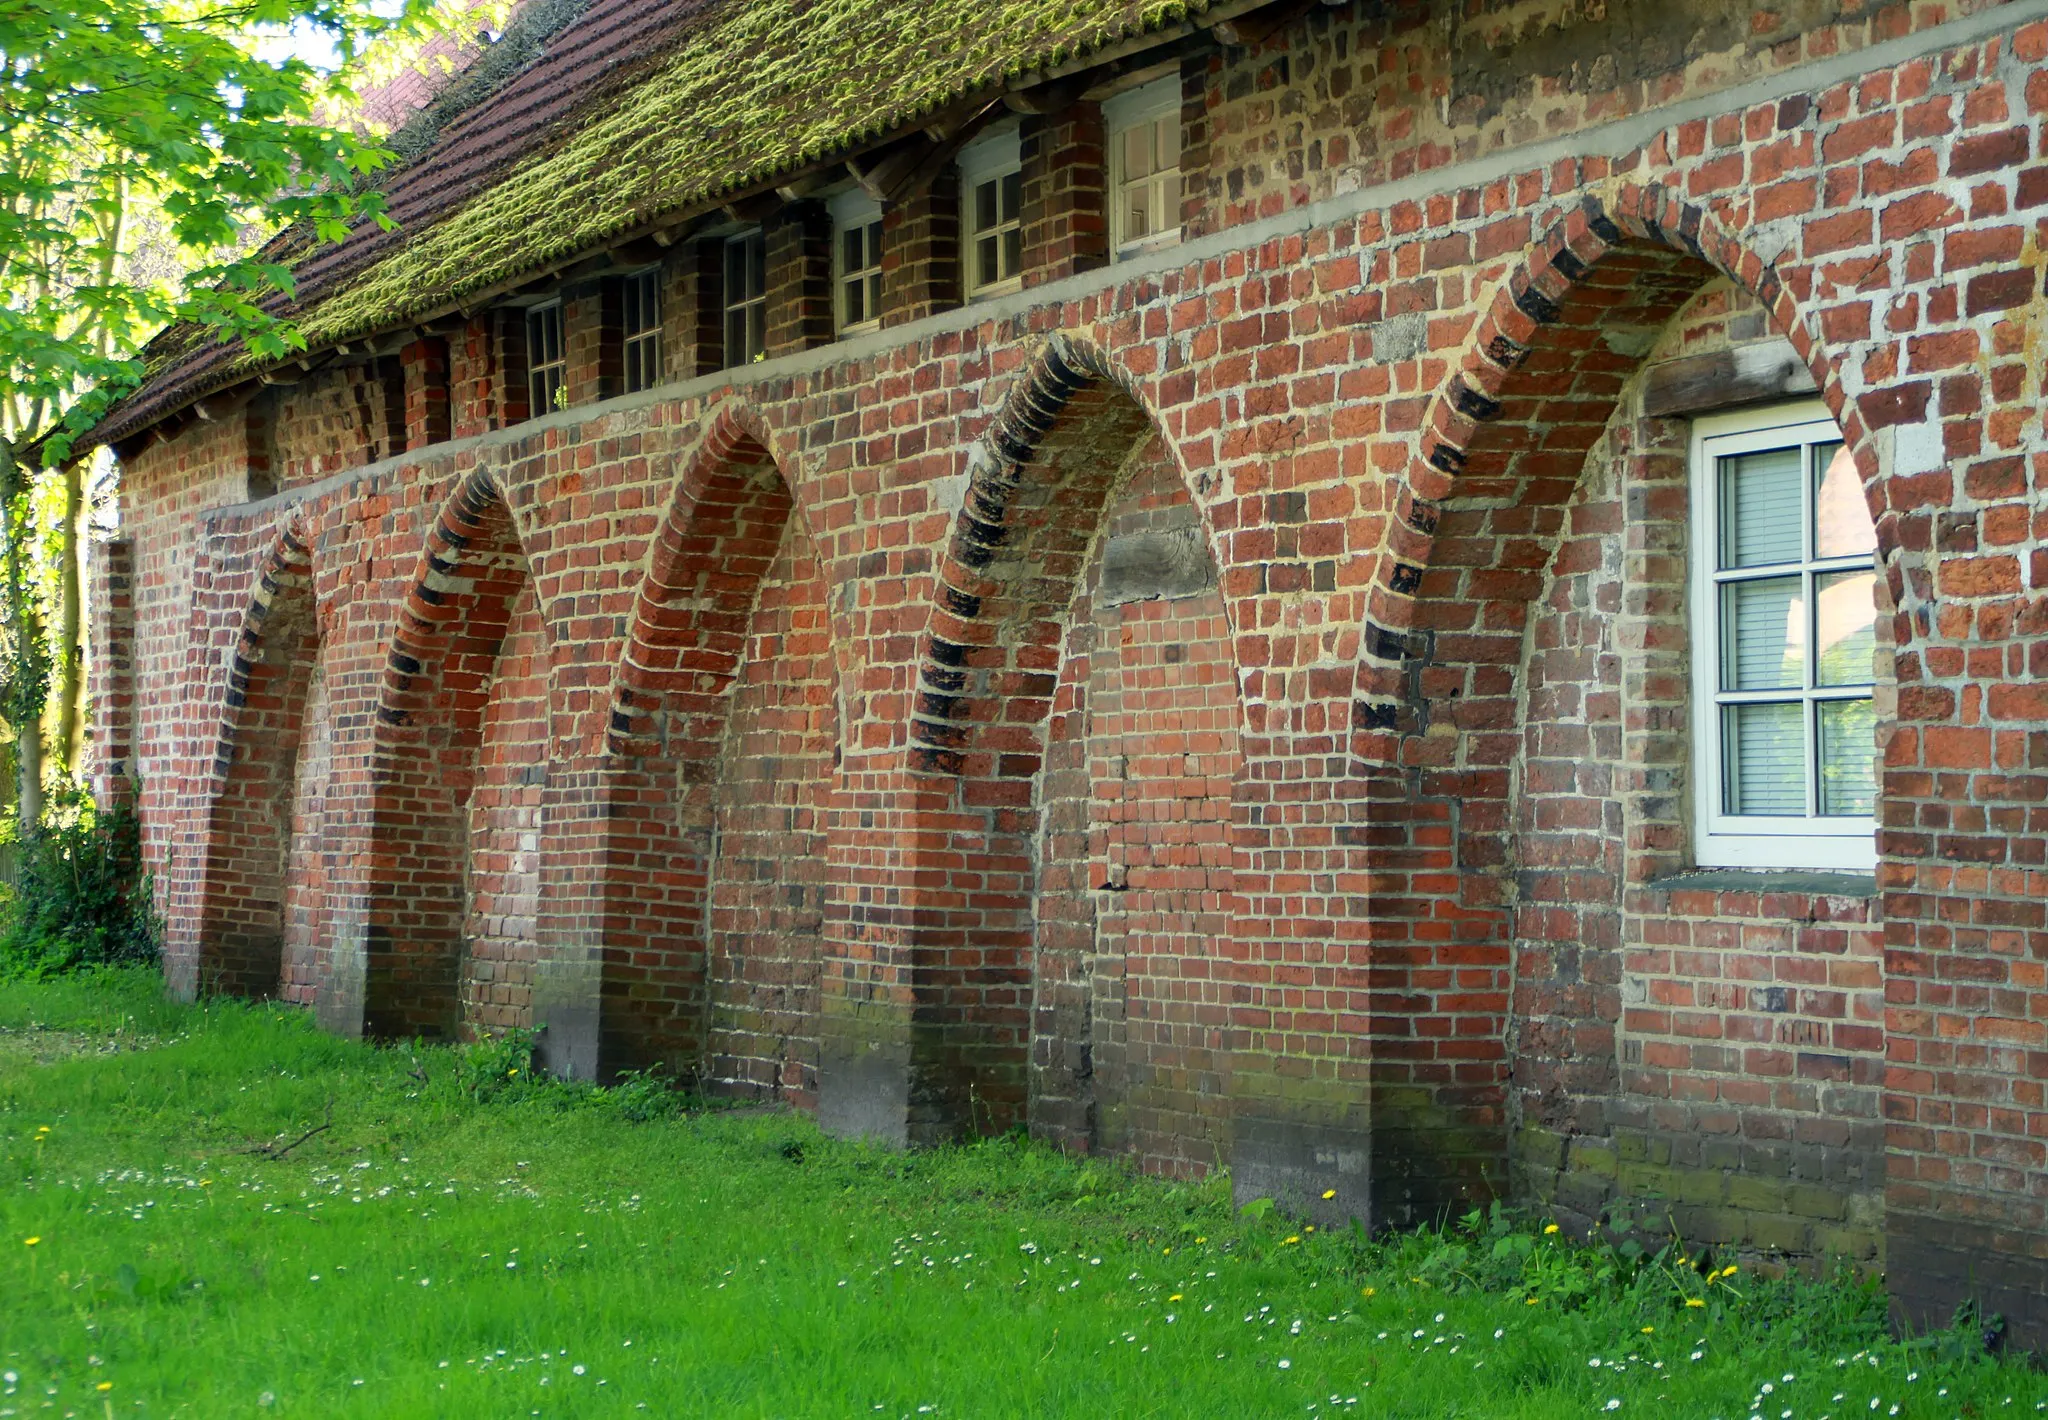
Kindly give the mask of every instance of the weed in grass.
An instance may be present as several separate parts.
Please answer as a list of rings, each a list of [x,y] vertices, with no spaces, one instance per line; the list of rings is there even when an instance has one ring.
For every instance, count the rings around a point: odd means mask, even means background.
[[[0,1056],[0,1420],[16,1415],[599,1416],[1446,1416],[1961,1417],[2048,1409],[2048,1380],[1986,1357],[1974,1327],[1899,1344],[1884,1335],[1876,1291],[1851,1279],[1775,1279],[1664,1244],[1575,1242],[1536,1217],[1490,1209],[1443,1229],[1379,1239],[1294,1226],[1270,1206],[1233,1210],[1225,1182],[1140,1179],[1103,1160],[1071,1159],[1013,1137],[909,1156],[831,1140],[791,1113],[712,1111],[653,1076],[601,1090],[532,1077],[531,1037],[510,1037],[460,1049],[364,1046],[327,1037],[283,1007],[167,1005],[149,973],[117,971],[0,988],[0,1035],[76,1040],[80,1048]],[[281,1156],[260,1150],[328,1121],[332,1125]]]

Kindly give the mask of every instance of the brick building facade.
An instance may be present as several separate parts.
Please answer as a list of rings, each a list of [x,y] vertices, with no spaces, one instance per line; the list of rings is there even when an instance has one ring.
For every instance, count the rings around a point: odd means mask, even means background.
[[[1491,1194],[1538,1201],[1582,1227],[1613,1209],[1725,1250],[1882,1261],[1903,1311],[1941,1320],[1968,1295],[2048,1341],[2048,436],[2042,391],[2048,203],[2048,5],[1806,0],[1780,8],[1515,3],[1021,4],[932,36],[927,6],[596,2],[395,180],[400,236],[365,236],[301,267],[307,358],[264,370],[168,336],[153,381],[101,428],[123,459],[122,530],[98,560],[94,686],[99,790],[139,793],[176,990],[283,996],[338,1031],[393,1037],[538,1025],[553,1068],[587,1077],[661,1061],[717,1090],[813,1109],[829,1129],[910,1143],[1014,1126],[1171,1173],[1230,1166],[1238,1187],[1312,1213],[1400,1224]],[[774,57],[746,105],[703,87],[737,50]],[[846,94],[909,73],[908,96]]]

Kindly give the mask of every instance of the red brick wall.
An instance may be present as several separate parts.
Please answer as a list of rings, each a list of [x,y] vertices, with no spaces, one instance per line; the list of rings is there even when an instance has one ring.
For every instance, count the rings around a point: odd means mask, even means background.
[[[1881,1245],[1883,1142],[1878,1108],[1883,1049],[1880,933],[1871,889],[1853,878],[1693,872],[1689,819],[1688,475],[1683,422],[1616,417],[1585,463],[1525,637],[1515,830],[1501,892],[1513,905],[1515,997],[1512,1031],[1517,1182],[1584,1227],[1613,1210],[1653,1234],[1674,1225],[1693,1241],[1875,1259]],[[1720,343],[1728,293],[1710,289],[1672,325],[1661,348],[1697,352]]]
[[[467,797],[466,871],[459,971],[463,1023],[472,1030],[488,1031],[530,1024],[538,906],[542,792],[546,777],[548,700],[546,638],[533,585],[529,580],[515,596],[491,676],[479,726],[474,778]]]
[[[660,1061],[807,1098],[832,1129],[912,1142],[1025,1121],[1174,1170],[1227,1159],[1237,1188],[1326,1216],[1403,1222],[1512,1190],[1588,1216],[1610,1198],[1675,1200],[1692,1231],[1736,1249],[1871,1249],[1880,1152],[1887,1275],[1915,1316],[1940,1316],[1970,1290],[2038,1336],[2048,1218],[2034,1191],[2048,1133],[2037,1080],[2045,944],[2039,484],[2048,474],[2037,337],[2048,308],[2038,277],[2048,26],[1965,40],[1919,4],[1851,17],[1759,49],[1744,35],[1630,79],[1570,66],[1586,45],[1507,47],[1494,72],[1346,9],[1215,55],[1190,83],[1204,135],[1187,149],[1211,230],[1326,195],[1332,205],[1143,277],[1113,268],[1055,302],[942,316],[944,261],[896,270],[892,339],[850,360],[802,356],[441,446],[249,508],[247,427],[197,424],[129,462],[124,515],[135,548],[136,740],[149,852],[171,926],[171,985],[197,989],[209,832],[232,660],[264,560],[290,522],[308,551],[328,730],[318,858],[324,953],[298,973],[328,1025],[383,1034],[459,1028],[470,784],[514,599],[529,587],[550,649],[530,1012],[561,1067],[588,1075]],[[1894,670],[1871,895],[1685,884],[1684,827],[1668,809],[1674,688],[1675,432],[1632,406],[1641,363],[1766,331],[1788,341],[1843,427],[1875,515]],[[1216,557],[1215,592],[1107,606],[1102,528],[1177,513],[1172,483],[1118,483],[1132,450],[1158,440]],[[793,831],[823,863],[814,1035],[800,1001],[814,878],[766,919],[756,864]],[[804,607],[830,630],[837,674],[834,778],[822,789],[817,661],[776,618]],[[1519,161],[1515,145],[1621,112],[1649,114],[1623,148],[1589,134],[1584,157]],[[1084,893],[1100,843],[1204,881]],[[1707,114],[1730,81],[1830,59],[1840,75]],[[1148,797],[1128,820],[1104,736],[1137,734]],[[1168,773],[1190,719],[1237,730],[1198,775]],[[1228,869],[1204,859],[1228,779]],[[1121,1021],[1096,976],[1123,964]],[[1545,52],[1563,68],[1500,87]],[[721,813],[746,857],[715,851]],[[1858,46],[1906,36],[1881,63]]]
[[[1035,897],[1037,922],[1034,1127],[1078,1147],[1137,1158],[1150,1168],[1180,1173],[1220,1162],[1229,1006],[1229,957],[1218,948],[1230,931],[1232,789],[1242,769],[1235,670],[1229,628],[1205,529],[1176,468],[1157,440],[1147,440],[1123,471],[1127,481],[1107,513],[1072,609],[1048,729],[1041,797],[1045,832]]]
[[[710,864],[707,969],[710,979],[706,1080],[714,1087],[755,1099],[779,1098],[804,1107],[816,1107],[819,973],[822,965],[828,870],[826,823],[838,758],[837,675],[826,608],[827,587],[800,521],[792,517],[757,592],[738,681],[730,688],[725,732],[709,794],[715,855]]]
[[[297,1005],[314,1005],[322,977],[331,967],[327,913],[328,860],[335,847],[335,835],[326,823],[325,800],[333,772],[334,727],[324,668],[315,663],[304,701],[304,725],[298,745],[284,889],[279,997]]]

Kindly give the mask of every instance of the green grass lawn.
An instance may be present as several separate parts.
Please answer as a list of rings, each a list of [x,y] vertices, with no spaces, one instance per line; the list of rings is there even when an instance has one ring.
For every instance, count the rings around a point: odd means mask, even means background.
[[[2048,1409],[2048,1379],[1974,1356],[1959,1334],[1894,1343],[1871,1289],[1776,1282],[1671,1254],[1646,1262],[1509,1221],[1375,1244],[1233,1211],[1222,1182],[1168,1185],[1010,1140],[908,1157],[827,1140],[799,1115],[717,1111],[649,1120],[645,1092],[584,1090],[506,1074],[508,1052],[376,1049],[328,1038],[285,1009],[165,1005],[151,976],[133,971],[0,989],[0,1416],[310,1416],[1515,1416],[1802,1417],[2010,1415]],[[332,1120],[280,1159],[264,1153]]]

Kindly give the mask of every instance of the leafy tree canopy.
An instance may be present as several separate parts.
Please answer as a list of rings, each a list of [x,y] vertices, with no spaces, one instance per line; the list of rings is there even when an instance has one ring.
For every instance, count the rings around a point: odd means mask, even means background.
[[[273,358],[304,346],[293,326],[265,311],[266,295],[293,292],[290,255],[319,240],[340,241],[354,222],[389,222],[368,177],[393,158],[367,136],[321,120],[349,108],[344,76],[367,46],[458,25],[462,9],[426,0],[0,0],[0,465],[39,440],[47,461],[65,460],[76,435],[141,378],[140,344],[167,323],[189,322]],[[331,73],[296,56],[286,37],[329,42],[341,65]],[[287,227],[304,239],[265,245],[265,239]],[[161,260],[140,259],[153,244]]]

